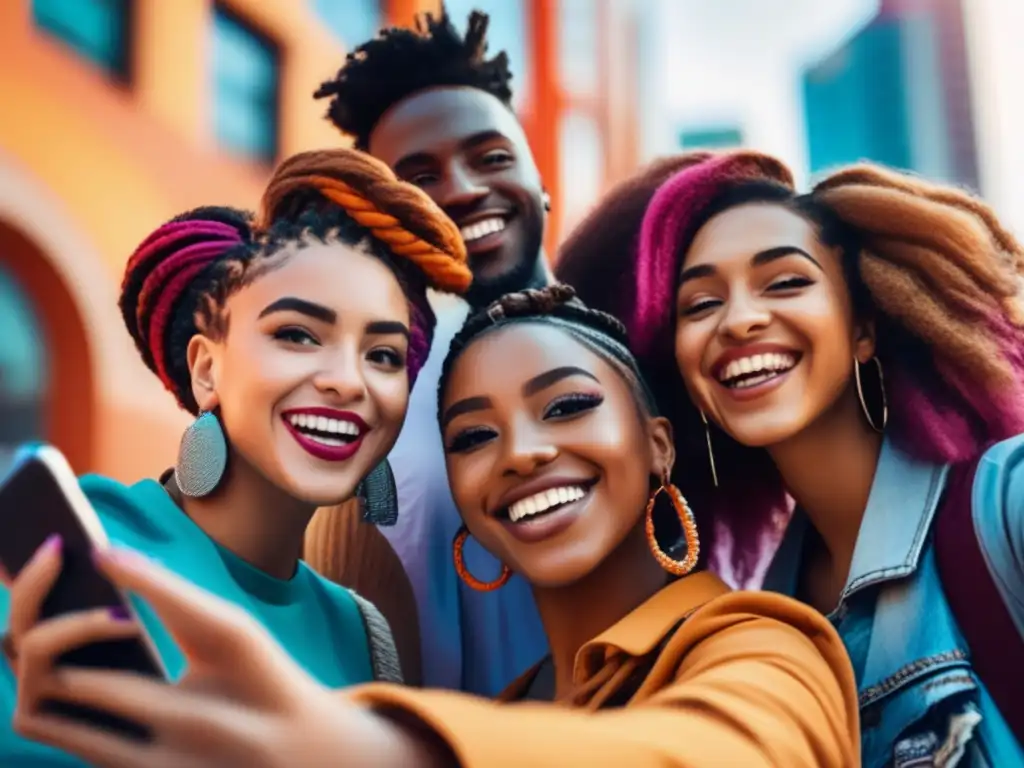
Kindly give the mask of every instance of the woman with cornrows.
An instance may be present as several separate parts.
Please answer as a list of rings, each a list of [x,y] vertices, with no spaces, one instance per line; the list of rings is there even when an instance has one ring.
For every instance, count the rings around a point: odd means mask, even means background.
[[[399,663],[386,621],[375,608],[355,594],[317,575],[300,560],[306,526],[317,508],[363,494],[367,514],[379,522],[396,511],[387,495],[387,456],[404,421],[411,385],[429,350],[435,320],[426,298],[427,287],[461,293],[471,280],[458,230],[421,190],[397,180],[386,166],[361,152],[336,150],[301,154],[284,162],[270,179],[256,224],[242,211],[203,207],[175,218],[149,235],[127,262],[120,304],[125,323],[144,361],[184,409],[197,417],[182,439],[177,465],[161,478],[126,486],[104,477],[86,476],[79,481],[113,543],[144,553],[254,617],[312,678],[333,689],[377,679],[400,680]],[[44,548],[39,573],[27,566],[0,599],[11,604],[7,646],[17,657],[38,616],[41,585],[61,570],[61,540],[54,538]],[[145,604],[138,607],[173,678],[181,677],[186,661]],[[60,755],[38,756],[29,744],[12,740],[9,729],[0,742],[0,764],[47,764]],[[1,661],[0,709],[10,717],[14,707],[13,683]]]
[[[471,318],[454,340],[442,372],[438,405],[449,479],[464,525],[453,544],[453,568],[475,590],[500,590],[514,571],[530,583],[552,651],[494,702],[455,692],[416,690],[383,682],[333,692],[301,670],[249,615],[152,563],[118,550],[98,554],[107,577],[151,603],[189,656],[189,674],[179,687],[109,672],[53,668],[52,660],[87,636],[122,636],[134,628],[75,615],[44,622],[24,636],[17,727],[26,735],[64,748],[99,767],[371,766],[375,768],[646,767],[856,768],[860,763],[854,673],[838,636],[822,615],[795,600],[772,593],[732,592],[712,573],[694,571],[701,545],[690,507],[670,479],[675,459],[670,423],[659,416],[617,320],[580,304],[565,285],[507,296]],[[50,716],[37,705],[40,698],[71,701],[134,720],[153,735],[148,743]],[[469,573],[461,554],[470,535],[504,564],[500,574]],[[45,593],[50,552],[29,567]]]
[[[984,204],[960,191],[867,164],[835,172],[802,195],[781,163],[760,154],[743,152],[706,157],[673,175],[654,195],[639,230],[632,294],[619,306],[661,404],[672,419],[687,463],[682,490],[710,516],[763,521],[793,498],[797,509],[766,577],[765,586],[797,597],[831,617],[851,656],[859,690],[864,766],[1024,766],[1024,435],[1024,304],[1021,291],[1024,251]]]

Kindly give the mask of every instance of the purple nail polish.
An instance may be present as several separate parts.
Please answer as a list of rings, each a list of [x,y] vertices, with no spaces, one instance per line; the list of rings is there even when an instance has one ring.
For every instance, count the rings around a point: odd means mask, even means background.
[[[60,534],[52,534],[46,538],[41,546],[41,549],[45,549],[47,552],[52,551],[60,551],[62,544],[62,538]]]
[[[127,608],[121,604],[108,608],[110,617],[116,621],[129,621],[133,619]]]

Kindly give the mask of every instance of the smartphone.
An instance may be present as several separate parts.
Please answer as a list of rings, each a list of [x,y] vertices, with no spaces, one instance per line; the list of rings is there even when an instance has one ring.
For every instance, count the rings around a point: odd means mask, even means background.
[[[94,566],[92,551],[110,546],[100,520],[82,491],[73,472],[62,454],[51,445],[37,444],[19,450],[9,473],[0,485],[0,561],[13,579],[46,539],[53,534],[61,535],[63,566],[61,573],[41,608],[41,620],[72,612],[119,606],[140,625],[140,634],[133,638],[93,643],[70,651],[58,659],[59,665],[128,671],[163,680],[168,680],[168,674],[154,643],[143,627],[131,602],[121,590],[110,583]],[[85,707],[58,702],[43,702],[47,711],[94,725],[126,732],[138,738],[145,738],[149,735],[140,725]]]

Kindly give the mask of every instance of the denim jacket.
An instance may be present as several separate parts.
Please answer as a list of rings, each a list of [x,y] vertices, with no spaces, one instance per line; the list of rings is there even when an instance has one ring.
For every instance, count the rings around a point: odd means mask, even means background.
[[[828,615],[849,651],[858,683],[861,715],[863,765],[867,768],[926,766],[997,768],[1024,766],[1024,752],[970,665],[970,654],[945,597],[938,575],[930,533],[941,502],[949,467],[912,459],[885,440],[846,582],[836,608]],[[1024,435],[990,448],[979,466],[972,492],[972,504],[980,541],[993,575],[1018,626],[1024,628],[1023,592],[1020,588],[1024,549]],[[766,576],[763,588],[794,595],[808,520],[798,509]],[[1024,661],[1006,659],[1007,665]]]

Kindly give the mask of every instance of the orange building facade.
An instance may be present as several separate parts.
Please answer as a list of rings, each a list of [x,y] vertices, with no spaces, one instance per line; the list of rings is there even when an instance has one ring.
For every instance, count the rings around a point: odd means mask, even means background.
[[[13,0],[0,4],[0,294],[0,464],[13,445],[27,439],[46,439],[62,449],[78,472],[97,471],[125,481],[154,475],[173,462],[180,433],[189,420],[140,361],[121,322],[116,301],[125,258],[153,227],[177,213],[205,203],[254,207],[275,160],[301,150],[339,144],[339,136],[323,118],[325,105],[310,98],[317,85],[340,67],[346,46],[315,11],[317,3],[292,0]],[[629,61],[628,3],[594,1],[590,14],[602,59],[593,64],[598,75],[579,90],[565,80],[565,59],[559,57],[567,0],[523,0],[529,51],[527,94],[519,109],[556,209],[566,211],[549,233],[548,249],[603,187],[634,166],[638,149],[628,70],[610,71],[609,60]],[[564,151],[573,130],[587,131],[591,146],[585,189],[565,182],[573,167]],[[417,11],[437,9],[435,0],[387,0],[372,10],[383,24],[409,24]],[[261,120],[235,119],[249,109]],[[617,28],[614,45],[603,42]]]

